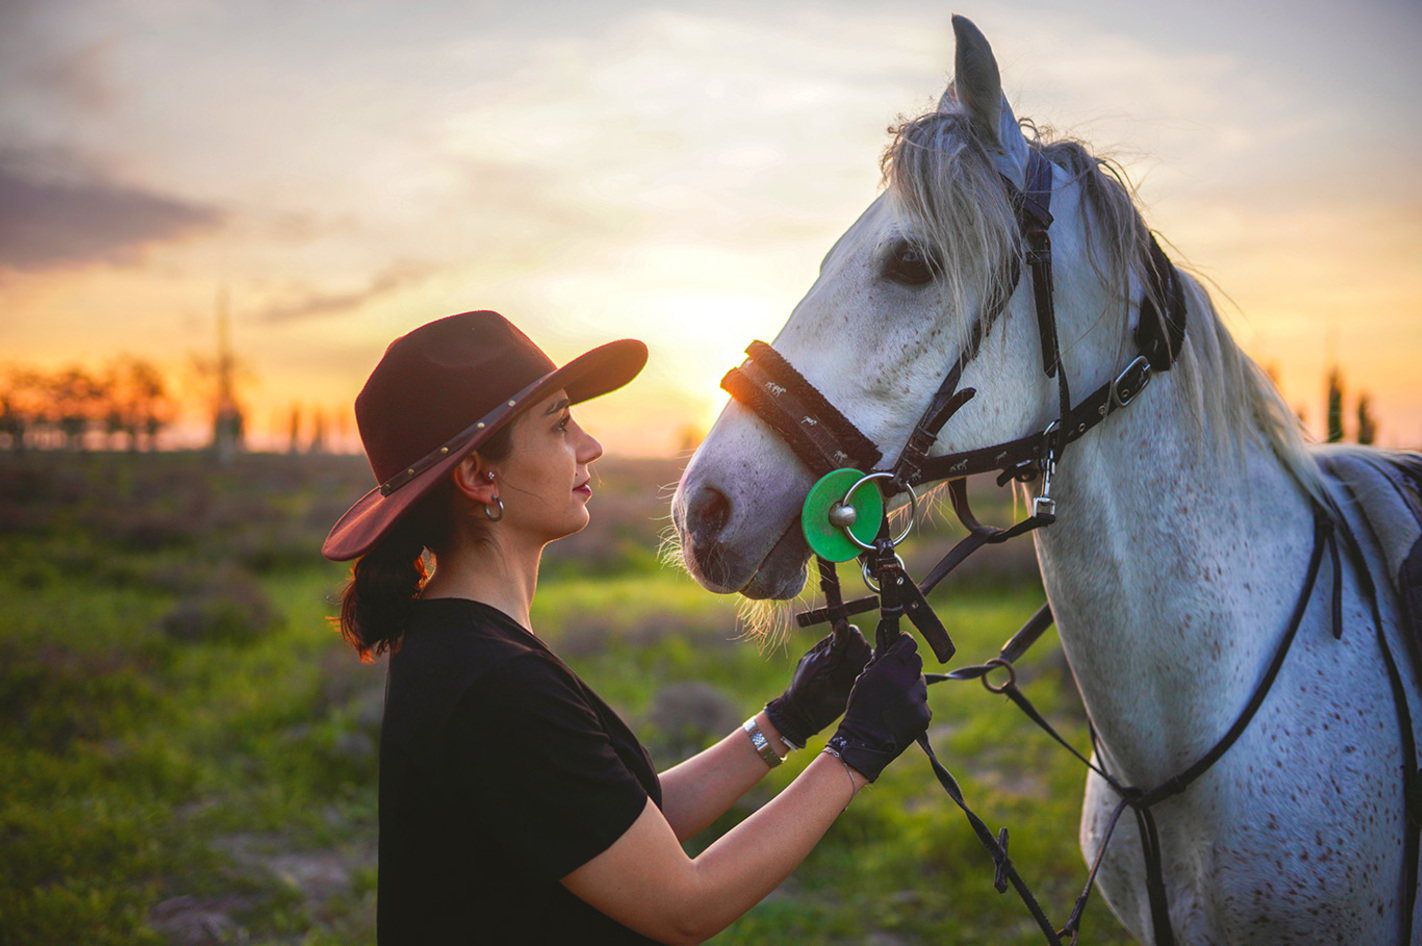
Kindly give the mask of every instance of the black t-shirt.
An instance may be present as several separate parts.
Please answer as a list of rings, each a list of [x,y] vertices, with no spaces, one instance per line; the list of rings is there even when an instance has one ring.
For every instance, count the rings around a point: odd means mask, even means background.
[[[399,651],[391,658],[380,754],[378,936],[380,944],[651,943],[568,893],[559,880],[611,846],[641,814],[648,799],[661,806],[661,788],[649,755],[614,711],[538,639],[499,610],[465,599],[419,600]]]

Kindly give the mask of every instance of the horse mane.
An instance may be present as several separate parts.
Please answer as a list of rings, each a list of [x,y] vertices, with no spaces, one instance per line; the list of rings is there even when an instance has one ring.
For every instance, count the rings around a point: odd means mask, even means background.
[[[900,213],[913,227],[938,271],[949,311],[971,312],[1011,278],[1012,262],[1020,253],[1018,226],[996,167],[974,132],[967,112],[949,107],[899,122],[880,162],[884,182]],[[1251,439],[1271,450],[1301,489],[1318,500],[1326,494],[1323,477],[1306,447],[1302,426],[1267,375],[1238,347],[1208,293],[1196,278],[1182,271],[1189,313],[1187,339],[1171,372],[1179,382],[1172,386],[1193,421],[1191,435],[1217,452],[1234,455],[1243,469],[1246,443]],[[1118,337],[1117,363],[1122,365],[1132,342],[1129,327],[1133,291],[1150,293],[1157,314],[1167,311],[1144,267],[1151,234],[1123,170],[1109,159],[1092,154],[1084,142],[1021,122],[1029,147],[1068,172],[1080,189],[1089,232],[1088,253],[1099,279],[1119,289],[1098,322]],[[957,319],[966,346],[972,319]]]

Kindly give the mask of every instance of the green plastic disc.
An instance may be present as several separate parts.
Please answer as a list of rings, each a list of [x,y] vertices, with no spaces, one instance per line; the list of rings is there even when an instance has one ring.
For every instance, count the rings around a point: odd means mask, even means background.
[[[826,474],[810,490],[802,509],[802,530],[809,545],[815,553],[833,562],[845,562],[856,558],[862,550],[845,533],[850,532],[862,542],[870,545],[878,532],[884,512],[884,501],[876,481],[862,483],[846,501],[846,493],[866,475],[854,468],[844,468]],[[853,522],[847,525],[839,524],[850,518],[851,509]],[[846,508],[836,511],[843,502]]]

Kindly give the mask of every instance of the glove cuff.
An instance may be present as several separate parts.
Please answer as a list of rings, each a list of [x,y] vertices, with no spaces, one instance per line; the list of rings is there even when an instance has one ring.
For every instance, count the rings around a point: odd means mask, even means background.
[[[765,705],[765,711],[768,719],[779,733],[782,741],[792,750],[803,749],[810,734],[806,734],[796,720],[792,719],[793,709],[789,706],[786,697],[783,695],[772,700]]]
[[[870,782],[875,782],[884,769],[895,757],[895,753],[851,739],[839,731],[827,741],[826,751],[833,754],[860,774]]]

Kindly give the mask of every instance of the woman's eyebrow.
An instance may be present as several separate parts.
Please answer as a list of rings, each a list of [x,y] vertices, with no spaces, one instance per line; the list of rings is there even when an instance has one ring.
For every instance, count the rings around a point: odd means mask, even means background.
[[[545,412],[545,416],[550,416],[561,412],[570,406],[570,398],[564,397],[552,404]]]

